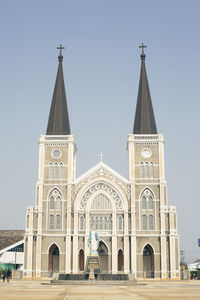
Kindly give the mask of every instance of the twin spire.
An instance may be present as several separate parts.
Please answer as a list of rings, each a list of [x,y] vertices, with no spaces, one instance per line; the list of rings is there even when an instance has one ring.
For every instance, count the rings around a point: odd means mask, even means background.
[[[46,135],[69,135],[71,134],[70,130],[70,126],[68,112],[66,97],[64,80],[62,64],[63,59],[62,50],[63,49],[64,49],[61,44],[57,49],[61,50],[60,51],[58,58],[58,62],[59,60],[57,75],[54,89],[52,101],[50,111]]]
[[[142,48],[141,59],[141,69],[139,85],[137,101],[135,117],[133,132],[133,134],[157,134],[157,130],[156,125],[153,108],[151,98],[148,81],[145,64],[145,59],[144,48],[146,48],[143,43],[138,47]]]
[[[60,45],[57,49],[61,50],[60,51],[58,58],[59,63],[58,66],[57,76],[55,84],[51,106],[50,111],[46,135],[71,135],[66,97],[64,80],[62,64],[63,59],[62,50],[65,48]],[[143,44],[138,47],[142,48],[141,59],[141,69],[139,85],[137,101],[135,117],[133,132],[133,134],[157,134],[157,130],[151,98],[148,81],[145,64],[145,59],[144,48],[147,47]]]

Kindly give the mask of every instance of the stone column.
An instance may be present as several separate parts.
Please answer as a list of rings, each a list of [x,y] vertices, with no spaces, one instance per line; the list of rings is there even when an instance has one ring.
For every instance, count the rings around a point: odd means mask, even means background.
[[[167,275],[166,273],[167,269],[166,251],[166,238],[165,236],[161,236],[161,277],[162,279],[166,279]]]
[[[70,274],[71,272],[71,235],[67,235],[66,238],[66,258],[65,262],[66,260],[65,270],[66,274]]]
[[[86,264],[87,258],[89,254],[90,251],[88,246],[89,232],[89,212],[86,212],[86,216],[85,231],[85,250],[84,261],[85,259],[84,263]]]
[[[137,256],[136,251],[136,236],[131,236],[131,273],[135,274],[135,277],[137,277],[137,265],[136,254]]]
[[[78,272],[78,236],[76,235],[77,236],[73,236],[73,274],[79,273]]]
[[[128,228],[128,212],[125,212],[124,215],[124,271],[125,273],[129,273],[129,245]]]
[[[117,274],[117,239],[116,235],[114,236],[113,234],[112,239],[112,274]]]
[[[28,236],[27,249],[27,277],[32,277],[32,267],[33,251],[33,236],[31,235]]]
[[[124,273],[129,273],[130,266],[129,265],[129,238],[130,237],[126,236],[124,238]]]

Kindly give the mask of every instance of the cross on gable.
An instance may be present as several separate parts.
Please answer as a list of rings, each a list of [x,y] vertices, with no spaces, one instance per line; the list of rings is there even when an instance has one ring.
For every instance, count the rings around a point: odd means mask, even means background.
[[[102,152],[98,155],[100,158],[100,162],[102,162],[104,156]]]

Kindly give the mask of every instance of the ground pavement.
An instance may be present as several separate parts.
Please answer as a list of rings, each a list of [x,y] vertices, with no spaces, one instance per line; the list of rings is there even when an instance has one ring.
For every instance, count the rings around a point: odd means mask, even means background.
[[[82,285],[78,284],[68,285],[51,285],[47,282],[35,281],[12,281],[9,283],[0,282],[0,300],[49,300],[98,300],[102,299],[115,300],[155,300],[159,299],[164,300],[186,300],[190,299],[195,300],[200,299],[200,281],[151,281],[139,282],[135,285],[107,285],[103,282],[102,285]]]

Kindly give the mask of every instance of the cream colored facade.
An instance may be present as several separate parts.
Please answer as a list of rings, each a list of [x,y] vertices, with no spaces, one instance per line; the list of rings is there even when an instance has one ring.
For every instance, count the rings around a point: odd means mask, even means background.
[[[73,135],[63,136],[40,136],[39,147],[39,177],[36,188],[36,206],[27,208],[26,221],[25,248],[24,277],[51,277],[53,272],[70,274],[83,273],[89,252],[88,243],[89,232],[92,228],[98,232],[102,253],[99,252],[103,273],[133,273],[136,278],[150,277],[166,279],[169,277],[174,278],[179,278],[179,238],[177,230],[177,222],[176,207],[167,205],[167,189],[164,171],[164,139],[162,135],[139,135],[129,134],[128,141],[129,178],[126,179],[101,162],[80,177],[76,179],[76,147]],[[57,250],[56,256],[50,253],[52,244]]]
[[[145,66],[144,44],[142,45],[140,81],[133,133],[128,136],[127,148],[128,152],[128,180],[100,161],[97,165],[81,176],[76,179],[76,147],[74,138],[71,134],[65,93],[64,80],[62,68],[62,45],[59,46],[60,51],[57,77],[53,95],[46,135],[40,136],[39,145],[39,173],[36,188],[36,206],[28,207],[26,215],[25,249],[24,260],[24,277],[29,278],[51,277],[53,273],[68,274],[81,274],[85,272],[87,258],[89,254],[88,240],[90,231],[97,231],[99,238],[98,253],[101,273],[119,274],[117,273],[132,274],[137,278],[159,278],[163,279],[172,278],[176,279],[180,278],[179,265],[179,238],[177,228],[177,220],[176,207],[167,205],[167,188],[164,167],[164,137],[157,132]]]

